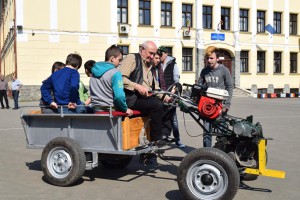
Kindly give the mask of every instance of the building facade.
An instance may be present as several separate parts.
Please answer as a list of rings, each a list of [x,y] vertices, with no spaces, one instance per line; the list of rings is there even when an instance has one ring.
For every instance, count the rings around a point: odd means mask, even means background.
[[[104,51],[112,44],[117,44],[122,48],[125,54],[138,52],[140,46],[144,41],[153,40],[158,46],[162,45],[167,47],[170,54],[176,58],[181,74],[181,83],[194,83],[198,78],[201,70],[205,65],[204,52],[206,47],[213,45],[219,47],[222,51],[221,61],[230,71],[236,87],[250,90],[254,84],[260,89],[267,88],[269,84],[273,84],[274,88],[282,89],[286,83],[292,88],[299,88],[300,80],[299,56],[300,42],[300,7],[299,0],[225,0],[162,0],[62,0],[1,0],[0,46],[1,50],[0,71],[8,80],[12,80],[12,74],[17,73],[18,78],[24,85],[25,91],[22,96],[28,99],[39,98],[39,88],[43,80],[49,76],[52,64],[56,61],[64,61],[69,53],[78,52],[83,58],[83,62],[92,59],[98,61],[104,61]],[[88,80],[82,67],[79,71],[84,82],[88,85]]]

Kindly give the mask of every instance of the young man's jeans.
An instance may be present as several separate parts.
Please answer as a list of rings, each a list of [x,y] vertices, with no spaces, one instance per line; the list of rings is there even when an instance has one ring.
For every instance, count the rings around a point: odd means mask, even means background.
[[[203,126],[206,127],[204,128],[208,130],[208,132],[204,130],[203,131],[203,147],[211,147],[212,145],[212,137],[211,130],[212,132],[212,127],[211,123],[207,122],[208,121],[203,121]]]
[[[171,122],[173,133],[173,135],[176,141],[174,142],[178,142],[180,139],[178,124],[178,121],[176,111],[176,107],[172,109],[173,114],[172,112]]]
[[[17,109],[19,108],[18,104],[19,92],[18,90],[12,90],[12,94],[14,102],[14,108]]]

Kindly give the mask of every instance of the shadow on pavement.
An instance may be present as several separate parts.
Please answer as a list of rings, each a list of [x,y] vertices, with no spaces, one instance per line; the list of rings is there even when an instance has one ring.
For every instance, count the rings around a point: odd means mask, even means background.
[[[36,160],[32,162],[27,162],[25,163],[29,170],[40,171],[42,171],[41,166],[41,160]]]
[[[240,183],[239,189],[248,190],[262,192],[266,192],[270,193],[273,191],[271,190],[262,188],[258,188],[252,187],[246,184],[242,181]]]

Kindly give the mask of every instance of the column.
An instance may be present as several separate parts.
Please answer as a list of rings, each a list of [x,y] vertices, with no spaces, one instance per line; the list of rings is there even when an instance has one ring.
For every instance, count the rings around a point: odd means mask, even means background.
[[[234,0],[233,13],[233,18],[234,28],[233,26],[234,37],[235,55],[234,62],[231,62],[235,64],[234,65],[232,68],[233,69],[232,76],[234,82],[234,86],[237,87],[241,86],[240,85],[240,52],[241,50],[239,40],[239,2],[238,0]]]
[[[59,34],[56,32],[58,27],[57,26],[58,19],[57,12],[58,8],[57,4],[57,0],[50,0],[50,27],[49,42],[52,43],[58,43],[60,39]]]
[[[152,13],[152,19],[154,20],[150,20],[153,22],[153,27],[154,35],[155,37],[159,37],[160,35],[161,17],[161,1],[159,0],[152,0],[151,3],[152,4],[151,7],[153,12]]]
[[[200,75],[201,70],[205,67],[204,64],[204,49],[203,30],[203,25],[202,21],[203,11],[203,0],[196,0],[196,46],[196,64],[195,79],[198,80]]]
[[[84,32],[80,34],[79,39],[79,43],[84,44],[89,43],[89,38],[86,32],[87,32],[87,0],[81,0],[80,3],[80,24],[81,32]]]

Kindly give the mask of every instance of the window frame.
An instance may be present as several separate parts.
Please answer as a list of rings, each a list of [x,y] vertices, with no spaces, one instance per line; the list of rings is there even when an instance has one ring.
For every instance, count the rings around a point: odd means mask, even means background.
[[[139,25],[151,25],[151,1],[149,0],[139,0]],[[149,3],[149,7],[146,6],[145,4],[146,4]],[[141,8],[141,4],[143,4],[142,6]],[[142,17],[142,21],[141,23],[141,19]],[[147,19],[149,20],[146,20]],[[148,22],[145,22],[146,21]]]
[[[240,72],[243,73],[248,73],[249,71],[249,51],[241,51],[240,54]],[[244,67],[243,65],[244,62]],[[245,70],[242,70],[243,69]]]
[[[273,62],[274,60],[273,66],[273,70],[274,74],[282,73],[282,52],[275,51],[273,54]],[[278,70],[276,64],[276,63],[278,63]]]
[[[289,31],[290,35],[297,35],[297,21],[298,15],[296,14],[290,13],[289,26]]]
[[[193,48],[191,47],[183,47],[182,50],[182,71],[185,72],[192,72],[193,70]],[[191,52],[186,52],[189,51]]]
[[[182,27],[192,27],[193,23],[193,5],[191,4],[182,4]],[[190,26],[188,26],[186,22],[187,22],[187,14],[189,14],[190,18]],[[184,7],[190,7],[190,11],[187,10],[189,9],[185,9],[184,11]]]
[[[128,0],[118,0],[117,11],[117,17],[118,23],[121,23],[128,24]],[[126,9],[126,20],[123,21],[123,9]],[[126,7],[124,4],[123,6],[124,2],[126,2]],[[120,5],[119,6],[119,1],[122,4]]]
[[[239,30],[242,32],[248,32],[249,22],[249,10],[247,9],[240,9],[239,15],[240,15],[239,21],[240,20],[239,26],[240,24]]]
[[[230,22],[231,18],[231,9],[227,7],[221,7],[221,29],[224,30],[230,30],[230,26],[231,26]]]
[[[118,45],[118,48],[122,50],[123,55],[122,58],[124,59],[129,53],[129,45]],[[124,51],[124,49],[127,49],[127,51]]]
[[[298,63],[298,53],[296,52],[290,52],[290,73],[298,73],[298,65],[297,67]],[[291,58],[293,57],[292,55],[296,56],[294,57],[296,58]],[[293,65],[294,62],[294,67]],[[294,69],[296,70],[293,70]]]
[[[264,51],[257,51],[257,73],[266,73],[266,52]]]
[[[172,27],[172,7],[173,9],[172,5],[173,6],[171,2],[161,2],[161,26],[165,26]],[[167,8],[167,5],[170,5],[170,9]],[[165,8],[163,10],[163,4],[165,4]],[[169,21],[168,18],[168,12],[169,14]],[[169,22],[171,24],[168,24],[168,20]]]
[[[266,16],[266,12],[264,11],[258,10],[257,13],[257,33],[264,33],[265,31]]]
[[[281,34],[281,20],[282,22],[281,18],[282,19],[281,17],[282,13],[278,12],[274,12],[273,21],[273,26],[275,30],[275,33],[273,34]]]
[[[203,28],[206,29],[212,29],[213,17],[212,12],[213,14],[213,7],[211,6],[207,6],[203,5],[203,18],[202,16],[203,23]],[[211,12],[208,12],[208,10],[209,8]],[[208,25],[210,22],[210,26]]]

